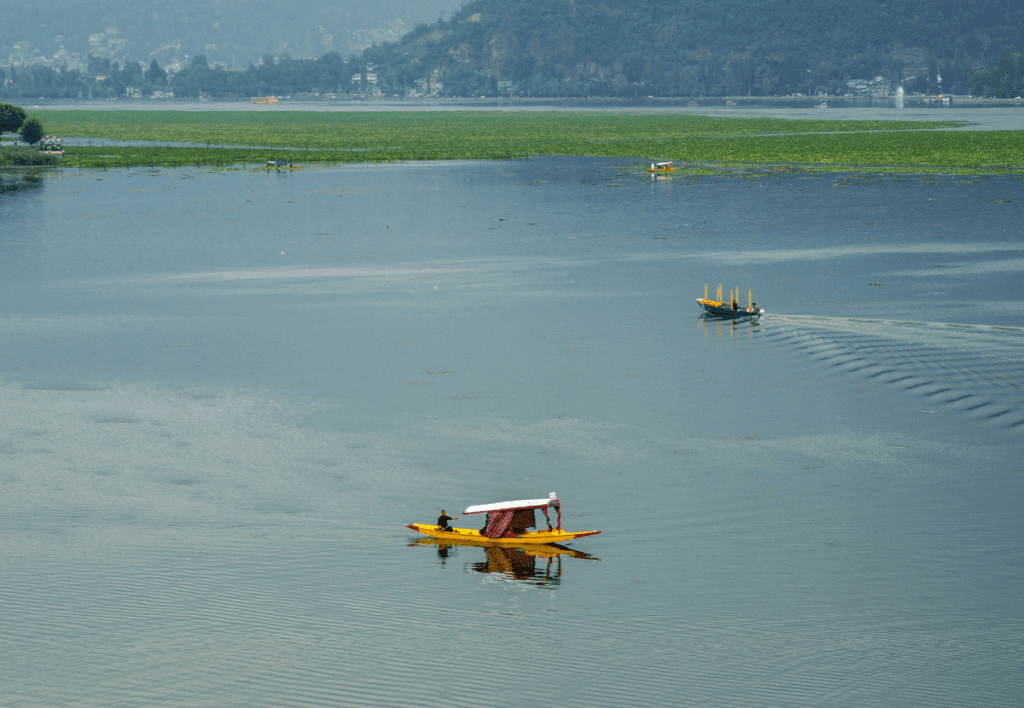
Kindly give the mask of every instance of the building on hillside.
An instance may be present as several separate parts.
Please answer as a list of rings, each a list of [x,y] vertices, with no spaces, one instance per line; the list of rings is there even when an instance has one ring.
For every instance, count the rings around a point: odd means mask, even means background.
[[[892,82],[881,76],[876,76],[873,80],[859,79],[849,79],[846,84],[849,93],[855,96],[888,96],[892,90]]]

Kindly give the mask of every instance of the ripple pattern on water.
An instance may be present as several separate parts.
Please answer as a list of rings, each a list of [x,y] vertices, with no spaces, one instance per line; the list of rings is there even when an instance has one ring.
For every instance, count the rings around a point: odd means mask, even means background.
[[[980,705],[1014,706],[1006,681],[997,679],[1019,644],[1019,625],[978,617],[963,619],[952,634],[947,618],[850,617],[813,611],[774,619],[767,613],[749,614],[749,602],[733,604],[698,595],[664,608],[652,604],[644,591],[635,592],[632,611],[594,623],[592,613],[611,598],[571,586],[566,598],[523,584],[496,582],[467,568],[459,574],[416,574],[424,549],[407,549],[409,584],[380,582],[379,576],[395,577],[404,567],[374,549],[358,549],[346,556],[334,539],[320,543],[272,544],[258,549],[242,535],[214,533],[220,539],[208,553],[164,553],[145,558],[127,554],[72,564],[59,560],[32,563],[33,575],[14,572],[0,591],[0,648],[7,659],[6,705],[45,706],[71,699],[79,706],[182,705],[238,706],[421,705],[428,694],[446,695],[445,704],[456,706],[504,705],[500,697],[524,698],[530,685],[536,705],[688,704],[722,706],[757,705],[958,705],[965,681],[975,682]],[[60,667],[48,682],[40,683],[39,665]],[[954,657],[960,670],[947,672]]]
[[[931,404],[957,411],[980,422],[988,422],[1008,428],[1024,430],[1024,361],[1019,353],[1024,350],[1024,329],[1013,327],[955,325],[782,316],[769,318],[757,332],[768,342],[782,344],[823,365],[860,378],[920,396]]]

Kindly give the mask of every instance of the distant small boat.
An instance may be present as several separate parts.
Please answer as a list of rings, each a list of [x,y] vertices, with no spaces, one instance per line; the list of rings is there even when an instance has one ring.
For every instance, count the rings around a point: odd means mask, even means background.
[[[39,150],[51,155],[60,156],[65,154],[62,144],[62,140],[54,135],[48,135],[40,141]]]
[[[726,318],[759,317],[766,312],[752,301],[752,291],[748,291],[748,307],[744,308],[737,304],[738,290],[730,292],[729,301],[724,301],[722,297],[722,285],[718,285],[717,299],[713,300],[709,299],[706,284],[704,298],[697,298],[697,302],[706,315]]]
[[[824,102],[819,104],[818,104],[814,107],[819,108],[827,108],[828,106],[828,104]]]
[[[705,300],[698,297],[697,301],[700,305],[706,314],[721,317],[732,318],[761,316],[765,311],[761,308],[740,308],[734,309],[727,303]]]
[[[666,173],[676,171],[671,161],[664,162],[652,163],[648,169],[646,170],[651,173]]]

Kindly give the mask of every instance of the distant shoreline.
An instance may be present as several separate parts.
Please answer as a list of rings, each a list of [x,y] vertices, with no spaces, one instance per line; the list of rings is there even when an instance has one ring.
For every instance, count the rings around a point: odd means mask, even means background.
[[[199,99],[193,97],[120,99],[5,98],[0,100],[20,106],[26,110],[230,110],[274,111],[303,110],[357,108],[364,110],[406,109],[411,110],[460,110],[493,107],[504,109],[564,108],[578,110],[606,110],[677,108],[741,108],[748,107],[815,108],[824,103],[829,107],[860,108],[913,108],[946,109],[951,107],[990,108],[1024,108],[1024,100],[938,94],[897,97],[857,96],[739,96],[705,97],[555,97],[461,98],[339,97],[323,99],[310,95],[284,96],[275,104],[254,104],[250,98],[234,97]]]

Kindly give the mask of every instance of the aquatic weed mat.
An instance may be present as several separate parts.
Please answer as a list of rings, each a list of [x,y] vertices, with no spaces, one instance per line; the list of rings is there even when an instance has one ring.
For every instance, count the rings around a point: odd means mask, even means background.
[[[835,172],[877,171],[896,172],[930,172],[948,174],[1003,174],[1024,173],[1024,131],[961,132],[949,131],[916,131],[897,133],[826,134],[713,138],[696,138],[683,145],[668,146],[656,156],[658,160],[675,160],[675,173],[744,173],[770,171]],[[637,170],[645,171],[649,158]]]
[[[65,137],[90,137],[110,139],[202,143],[221,145],[376,149],[388,145],[444,144],[457,153],[461,145],[479,150],[480,143],[516,145],[522,143],[550,148],[586,144],[609,144],[693,138],[702,136],[773,135],[850,132],[922,130],[957,127],[964,123],[945,121],[840,121],[797,119],[717,117],[682,114],[661,114],[543,111],[535,112],[513,111],[333,112],[255,111],[33,111],[49,130]],[[581,153],[543,150],[544,154],[585,154]]]
[[[120,164],[240,164],[277,159],[301,163],[387,162],[432,159],[515,159],[536,155],[612,157],[679,161],[681,171],[703,172],[758,169],[774,164],[809,170],[852,170],[862,166],[899,171],[916,169],[1005,172],[1023,169],[1024,131],[962,132],[948,130],[965,124],[946,121],[836,121],[797,119],[716,117],[675,114],[531,112],[375,112],[341,113],[291,111],[211,112],[159,111],[39,111],[49,129],[66,137],[165,143],[164,147],[109,146],[104,148],[73,148],[63,164],[97,167],[88,150],[98,149]]]
[[[8,167],[0,167],[0,195],[21,192],[40,190],[45,182],[44,170],[39,167],[16,168]]]
[[[0,167],[8,168],[15,167],[56,166],[59,162],[58,156],[25,146],[16,146],[0,145]]]
[[[60,163],[62,167],[98,169],[126,169],[151,167],[184,168],[189,167],[275,169],[279,167],[301,164],[321,164],[330,165],[372,161],[348,151],[320,150],[307,151],[299,150],[175,147],[102,146],[77,146],[68,148]]]

